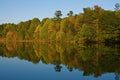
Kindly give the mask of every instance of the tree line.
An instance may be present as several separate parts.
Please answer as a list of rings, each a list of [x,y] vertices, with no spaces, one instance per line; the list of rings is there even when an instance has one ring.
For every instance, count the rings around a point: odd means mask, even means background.
[[[55,17],[51,18],[45,18],[41,21],[37,18],[16,24],[13,23],[3,24],[0,25],[0,41],[1,39],[6,40],[31,40],[43,42],[68,42],[86,43],[93,42],[97,43],[116,42],[120,42],[120,6],[117,2],[115,5],[115,9],[114,11],[110,10],[105,10],[99,6],[97,5],[96,4],[93,8],[87,7],[88,8],[83,8],[83,13],[75,14],[74,15],[73,11],[69,11],[67,14],[67,17],[61,18],[62,14],[61,10],[57,10],[55,13]]]

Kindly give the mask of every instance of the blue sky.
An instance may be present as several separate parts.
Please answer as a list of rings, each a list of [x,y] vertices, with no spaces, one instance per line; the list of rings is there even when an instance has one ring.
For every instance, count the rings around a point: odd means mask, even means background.
[[[76,14],[81,13],[83,9],[84,8],[89,7],[93,7],[94,5],[98,5],[107,10],[114,10],[114,7],[115,3],[119,3],[120,5],[120,0],[0,0],[0,24],[5,23],[19,23],[21,21],[26,21],[31,19],[35,17],[39,18],[41,21],[43,18],[50,17],[50,18],[54,17],[54,14],[56,10],[61,10],[63,15],[63,17],[65,17],[67,13],[71,10]]]

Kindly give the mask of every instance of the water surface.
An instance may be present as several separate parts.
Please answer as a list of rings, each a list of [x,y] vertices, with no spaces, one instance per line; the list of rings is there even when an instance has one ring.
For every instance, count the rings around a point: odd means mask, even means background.
[[[0,43],[0,80],[120,80],[120,49],[119,45],[114,45],[110,46],[106,45],[91,45],[65,44],[51,44],[31,43]]]

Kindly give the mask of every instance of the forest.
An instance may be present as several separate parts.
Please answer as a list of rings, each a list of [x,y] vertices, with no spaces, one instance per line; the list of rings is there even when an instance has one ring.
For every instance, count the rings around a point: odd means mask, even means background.
[[[120,6],[117,2],[115,5],[115,9],[114,11],[110,10],[105,10],[99,6],[97,5],[91,8],[92,7],[83,8],[83,12],[78,14],[74,14],[73,10],[68,12],[66,17],[61,18],[62,14],[62,12],[61,10],[57,10],[55,13],[53,18],[45,18],[40,21],[38,18],[34,18],[31,20],[30,20],[23,22],[17,23],[19,24],[9,23],[1,24],[0,27],[0,41],[29,41],[48,42],[57,42],[62,43],[60,42],[77,43],[113,43],[120,42]]]

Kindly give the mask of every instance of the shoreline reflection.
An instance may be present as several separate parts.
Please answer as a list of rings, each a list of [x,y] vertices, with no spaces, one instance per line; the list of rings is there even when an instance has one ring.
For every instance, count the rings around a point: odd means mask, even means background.
[[[34,64],[38,64],[40,61],[45,64],[50,64],[55,66],[53,67],[56,72],[61,72],[63,68],[62,64],[63,65],[66,66],[66,67],[70,73],[71,72],[75,70],[81,71],[85,71],[83,73],[83,76],[87,76],[94,75],[94,77],[100,77],[102,74],[107,73],[115,73],[116,77],[115,76],[115,80],[119,80],[120,78],[120,46],[118,45],[111,46],[107,46],[100,44],[102,45],[90,45],[66,44],[49,44],[31,43],[0,43],[0,55],[1,57],[12,58],[17,57],[22,60],[26,60],[31,62]]]

